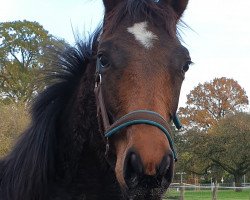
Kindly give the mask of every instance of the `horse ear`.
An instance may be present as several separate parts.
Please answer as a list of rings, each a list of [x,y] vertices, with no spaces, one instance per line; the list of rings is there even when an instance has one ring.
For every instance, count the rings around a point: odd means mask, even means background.
[[[110,12],[113,8],[121,2],[124,0],[103,0],[103,2],[105,9],[105,13],[106,13]]]
[[[174,10],[179,18],[181,17],[187,6],[189,0],[168,0],[168,2]]]

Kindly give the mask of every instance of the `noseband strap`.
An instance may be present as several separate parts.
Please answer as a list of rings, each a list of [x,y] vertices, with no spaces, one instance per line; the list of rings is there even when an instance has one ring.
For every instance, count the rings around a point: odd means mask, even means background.
[[[97,58],[96,75],[95,88],[94,90],[96,99],[97,111],[97,116],[99,121],[99,125],[100,129],[105,132],[105,137],[108,138],[119,132],[123,129],[133,125],[144,124],[154,126],[160,129],[166,136],[169,142],[171,150],[172,150],[174,160],[177,161],[177,156],[176,152],[174,148],[174,143],[169,133],[169,129],[167,121],[159,114],[155,112],[147,110],[137,110],[129,113],[125,115],[116,121],[111,125],[109,119],[104,101],[104,99],[102,89],[102,80],[100,66],[100,62]],[[179,129],[182,127],[180,122],[176,114],[173,117],[173,121],[177,129]],[[101,129],[102,126],[104,130]]]
[[[176,152],[174,148],[174,144],[168,130],[168,124],[162,116],[155,112],[147,110],[136,110],[125,115],[112,124],[105,133],[105,137],[110,137],[117,133],[123,129],[133,125],[144,124],[154,126],[160,129],[166,136],[169,142],[173,155],[174,160],[177,161],[177,157]]]

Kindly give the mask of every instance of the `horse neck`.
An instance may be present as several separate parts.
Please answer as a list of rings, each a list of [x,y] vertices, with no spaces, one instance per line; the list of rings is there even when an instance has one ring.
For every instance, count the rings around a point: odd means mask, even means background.
[[[59,152],[64,154],[68,158],[70,158],[69,162],[71,171],[75,168],[71,165],[77,166],[77,162],[84,157],[90,157],[94,155],[85,152],[93,152],[101,159],[105,159],[105,144],[104,139],[101,134],[99,130],[99,126],[97,118],[96,103],[94,92],[95,82],[94,78],[95,70],[95,64],[89,64],[85,73],[80,82],[79,86],[76,91],[73,98],[69,101],[62,116],[61,121],[62,126],[60,128],[58,134],[64,133],[61,139],[59,134],[57,138],[60,138],[59,148]]]
[[[56,97],[60,102],[56,102],[52,97],[50,102],[42,100],[38,105],[37,110],[33,117],[34,118],[30,126],[22,136],[17,143],[10,154],[0,162],[0,199],[4,197],[7,200],[17,200],[21,197],[27,200],[35,199],[40,200],[44,200],[50,191],[49,185],[56,185],[55,180],[58,176],[63,181],[70,182],[77,174],[79,167],[78,162],[81,162],[81,157],[85,149],[90,151],[102,141],[98,129],[98,123],[96,117],[96,110],[94,92],[94,78],[95,69],[94,65],[89,64],[85,72],[82,77],[78,86],[73,92],[68,102],[61,103],[60,100],[61,97]],[[51,89],[39,96],[44,100],[48,96],[53,96],[53,90]]]
[[[58,152],[59,156],[56,172],[67,182],[81,183],[80,189],[79,193],[84,192],[88,197],[89,190],[92,190],[94,184],[96,188],[94,195],[98,195],[98,184],[103,191],[103,185],[112,185],[116,184],[115,180],[115,176],[112,169],[110,167],[105,158],[105,142],[99,130],[97,116],[94,89],[94,81],[93,79],[95,71],[95,67],[89,65],[85,76],[82,78],[78,88],[75,93],[71,101],[69,101],[65,109],[65,111],[62,117],[63,126],[60,128],[63,133],[63,137],[58,145]],[[117,189],[112,189],[118,196],[121,192]],[[103,173],[108,174],[108,178],[103,178]],[[92,174],[91,178],[88,174]]]
[[[69,102],[68,106],[70,107],[71,111],[71,115],[68,120],[72,127],[73,133],[71,134],[75,137],[79,138],[82,143],[86,142],[88,144],[88,148],[96,147],[97,145],[104,142],[104,139],[101,134],[99,130],[99,126],[97,116],[97,111],[96,100],[94,92],[95,82],[95,78],[94,80],[96,70],[95,67],[95,63],[93,63],[88,65],[85,75],[82,78],[73,100],[75,102]]]

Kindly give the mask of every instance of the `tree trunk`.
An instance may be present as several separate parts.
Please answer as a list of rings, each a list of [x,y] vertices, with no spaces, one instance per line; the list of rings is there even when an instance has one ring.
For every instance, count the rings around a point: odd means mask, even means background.
[[[235,183],[235,188],[236,186],[235,190],[236,192],[240,192],[243,190],[241,188],[237,188],[242,186],[241,183],[241,176],[239,175],[234,175]]]

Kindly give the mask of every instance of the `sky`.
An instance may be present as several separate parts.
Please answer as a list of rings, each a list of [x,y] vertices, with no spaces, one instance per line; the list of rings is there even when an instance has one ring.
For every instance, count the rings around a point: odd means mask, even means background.
[[[190,28],[181,28],[181,33],[184,43],[182,44],[189,49],[194,64],[187,73],[182,87],[180,99],[180,106],[184,106],[186,101],[186,95],[197,85],[213,79],[223,77],[232,78],[237,81],[245,90],[248,97],[250,98],[250,14],[249,10],[250,6],[250,0],[242,0],[238,1],[232,0],[211,0],[207,1],[201,0],[190,0],[188,7],[182,19]],[[102,0],[45,0],[41,1],[33,0],[0,0],[0,22],[8,21],[21,20],[37,21],[51,34],[64,39],[74,45],[74,36],[73,31],[80,34],[91,33],[102,20],[103,12]]]

